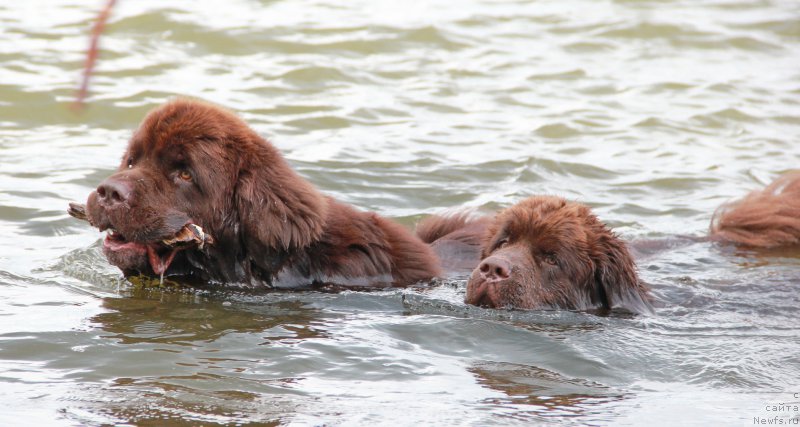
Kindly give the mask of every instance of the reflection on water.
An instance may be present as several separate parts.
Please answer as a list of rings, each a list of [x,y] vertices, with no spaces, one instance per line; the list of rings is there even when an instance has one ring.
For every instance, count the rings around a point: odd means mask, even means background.
[[[531,366],[502,363],[482,362],[469,369],[476,377],[479,383],[504,394],[504,397],[487,398],[482,402],[490,407],[499,407],[505,410],[503,416],[512,419],[532,421],[545,423],[550,420],[571,419],[586,425],[603,425],[610,422],[610,417],[603,413],[602,407],[613,406],[614,402],[624,399],[624,395],[614,392],[605,386],[585,380],[565,378],[557,373]],[[596,418],[599,413],[607,416],[600,419]]]
[[[134,422],[138,425],[194,425],[198,422],[246,422],[254,417],[268,424],[279,424],[284,414],[293,412],[297,406],[293,399],[303,398],[305,394],[294,389],[303,376],[277,376],[266,373],[279,364],[292,362],[288,360],[271,360],[264,356],[274,352],[259,350],[266,346],[290,346],[325,337],[324,331],[315,325],[314,310],[306,307],[304,303],[293,300],[234,302],[241,297],[232,294],[227,298],[210,298],[189,290],[157,290],[141,287],[125,292],[124,297],[103,298],[103,307],[108,310],[89,319],[100,332],[98,338],[121,347],[122,352],[115,355],[109,366],[100,366],[94,374],[109,375],[100,392],[91,392],[74,411],[77,416],[83,409],[104,414],[114,420]],[[228,350],[247,346],[249,351]],[[130,362],[126,368],[118,365]],[[265,396],[273,397],[265,402]]]
[[[84,59],[87,31],[101,3],[62,0],[0,4],[0,181],[0,425],[196,425],[260,423],[266,425],[421,425],[529,425],[750,424],[768,404],[790,401],[800,381],[800,335],[795,314],[800,303],[800,253],[797,249],[754,252],[701,242],[714,208],[798,166],[800,21],[794,2],[733,0],[724,2],[427,1],[423,2],[355,1],[233,2],[118,2],[107,28],[86,112],[78,116],[68,109]],[[97,232],[66,216],[67,201],[81,201],[116,165],[129,135],[148,110],[175,95],[197,96],[235,109],[259,132],[273,140],[299,172],[329,195],[411,225],[426,214],[459,205],[493,211],[540,192],[585,201],[624,238],[637,242],[640,274],[653,288],[658,308],[653,316],[600,315],[559,311],[496,311],[463,305],[464,278],[403,290],[330,293],[250,293],[125,281],[101,256]]]
[[[99,314],[90,319],[105,331],[113,333],[105,337],[119,340],[123,344],[133,344],[141,342],[154,343],[166,343],[172,345],[190,345],[195,341],[213,342],[219,337],[231,332],[245,333],[250,332],[261,332],[263,338],[268,340],[299,339],[309,339],[319,337],[319,333],[309,326],[309,313],[304,314],[302,304],[298,302],[287,301],[280,304],[260,306],[258,311],[242,307],[230,308],[232,304],[213,299],[204,298],[193,294],[179,293],[174,294],[158,292],[143,299],[141,292],[153,293],[151,291],[138,291],[125,298],[105,298],[102,306],[110,311]],[[271,331],[267,336],[263,336],[264,331]],[[274,337],[271,333],[280,333]]]

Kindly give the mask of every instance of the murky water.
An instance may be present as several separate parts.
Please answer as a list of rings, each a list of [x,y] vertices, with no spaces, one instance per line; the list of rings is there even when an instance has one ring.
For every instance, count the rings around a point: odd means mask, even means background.
[[[102,2],[40,0],[0,4],[0,403],[0,425],[186,425],[211,424],[446,425],[529,424],[630,425],[752,425],[761,418],[795,420],[800,412],[786,403],[800,402],[800,251],[749,253],[702,243],[679,247],[640,260],[641,275],[652,285],[660,303],[654,316],[627,318],[564,312],[502,312],[464,306],[464,281],[445,282],[429,288],[368,293],[277,293],[264,295],[150,289],[123,281],[98,252],[99,234],[64,214],[68,200],[81,200],[114,168],[132,129],[149,109],[177,94],[204,98],[233,108],[284,152],[294,166],[329,195],[411,225],[423,215],[453,206],[504,207],[534,193],[558,194],[588,203],[627,240],[704,234],[714,207],[798,166],[800,147],[800,8],[795,1],[328,1],[120,1],[102,41],[103,51],[86,113],[77,115],[68,109],[81,68],[88,29]]]

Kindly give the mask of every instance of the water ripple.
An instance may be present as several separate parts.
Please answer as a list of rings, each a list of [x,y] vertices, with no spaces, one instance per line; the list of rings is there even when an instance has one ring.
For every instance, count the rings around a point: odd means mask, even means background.
[[[682,424],[751,422],[769,402],[783,400],[798,382],[798,251],[753,252],[674,237],[705,235],[714,208],[798,166],[800,20],[793,2],[723,1],[502,2],[266,1],[197,2],[165,5],[157,1],[118,2],[104,33],[87,109],[79,115],[68,109],[83,65],[86,36],[100,5],[71,0],[0,5],[0,220],[0,400],[4,404],[0,424],[94,425],[117,424],[343,424],[455,425],[530,424],[633,425],[648,419]],[[587,203],[624,238],[662,241],[665,250],[642,254],[639,273],[653,287],[657,308],[655,316],[597,316],[590,313],[487,310],[463,304],[466,278],[411,289],[374,292],[258,294],[186,289],[173,282],[126,281],[103,259],[97,231],[72,220],[64,211],[68,201],[80,201],[115,168],[130,135],[148,110],[179,94],[200,97],[233,109],[284,152],[291,165],[328,195],[397,219],[409,228],[427,214],[465,206],[492,213],[533,194],[556,194]]]

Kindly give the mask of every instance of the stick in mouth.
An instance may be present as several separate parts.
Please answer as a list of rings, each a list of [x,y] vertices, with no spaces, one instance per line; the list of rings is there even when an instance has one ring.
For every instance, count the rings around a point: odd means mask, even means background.
[[[86,207],[85,205],[73,202],[69,202],[69,209],[66,211],[69,215],[77,219],[85,221],[89,221],[88,217],[86,213]]]
[[[161,243],[169,247],[181,247],[196,244],[199,249],[204,249],[205,245],[213,245],[214,239],[199,226],[191,223],[185,225],[175,236],[162,240]]]
[[[215,241],[213,237],[207,233],[200,226],[190,223],[183,226],[174,236],[161,240],[160,243],[169,248],[186,248],[195,245],[202,250],[208,245],[213,245]],[[70,216],[83,221],[90,222],[86,212],[86,206],[75,202],[70,202],[67,212]]]

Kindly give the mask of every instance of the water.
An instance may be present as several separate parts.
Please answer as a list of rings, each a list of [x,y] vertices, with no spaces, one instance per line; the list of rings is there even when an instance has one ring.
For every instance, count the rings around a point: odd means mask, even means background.
[[[556,194],[588,203],[627,240],[705,234],[713,208],[797,166],[800,153],[800,8],[793,1],[405,1],[267,1],[195,2],[119,1],[102,41],[103,50],[86,112],[76,115],[68,109],[80,74],[89,26],[103,2],[37,1],[0,4],[0,403],[0,425],[204,425],[248,423],[310,425],[534,425],[753,425],[759,418],[798,417],[796,408],[770,406],[800,401],[800,250],[753,253],[701,243],[676,248],[640,259],[639,269],[659,300],[655,316],[603,317],[571,312],[502,312],[463,306],[464,281],[443,282],[429,288],[365,293],[280,293],[261,295],[152,288],[123,281],[98,252],[99,234],[64,214],[69,200],[81,201],[114,168],[130,134],[147,110],[176,95],[198,96],[232,108],[277,145],[300,172],[328,194],[411,225],[425,214],[460,205],[494,210],[536,193]]]

